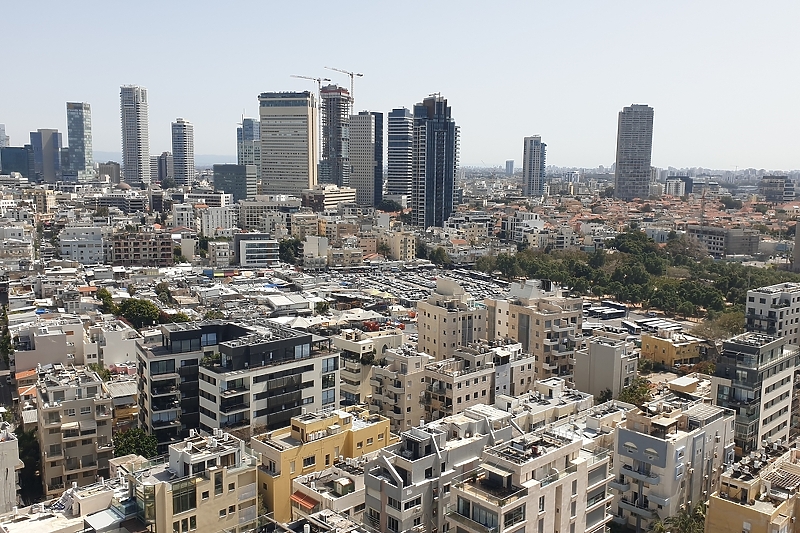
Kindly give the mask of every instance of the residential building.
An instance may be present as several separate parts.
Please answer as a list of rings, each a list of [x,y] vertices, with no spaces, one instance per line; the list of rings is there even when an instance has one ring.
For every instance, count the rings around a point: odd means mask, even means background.
[[[172,133],[172,151],[174,162],[174,176],[176,183],[180,186],[191,186],[195,176],[194,145],[193,125],[182,118],[178,118],[172,125],[171,129]]]
[[[466,351],[457,350],[454,357],[429,363],[424,367],[425,384],[424,407],[427,421],[435,420],[461,412],[465,409],[478,404],[494,405],[495,381],[495,367],[492,353],[487,351],[482,352],[475,350]]]
[[[649,531],[653,521],[677,515],[681,508],[689,509],[703,501],[718,488],[723,465],[733,462],[734,448],[733,411],[710,405],[701,400],[687,402],[685,398],[670,392],[627,414],[627,419],[617,427],[613,463],[614,480],[608,485],[616,491],[614,502],[614,522],[640,532]]]
[[[494,406],[513,415],[513,422],[524,431],[533,431],[546,425],[554,423],[566,418],[572,418],[592,408],[595,404],[594,398],[591,394],[567,387],[567,381],[560,378],[554,377],[539,381],[535,381],[527,386],[527,391],[515,396],[497,393]],[[628,405],[616,402],[620,405]]]
[[[625,387],[629,386],[637,375],[639,357],[632,345],[623,340],[617,340],[600,337],[593,337],[589,339],[587,349],[576,351],[574,373],[574,381],[576,389],[591,394],[595,397],[600,397],[604,391],[610,391],[612,398],[616,398]]]
[[[514,167],[515,161],[513,160],[506,160],[505,165],[505,172],[506,176],[513,176],[514,172]]]
[[[412,112],[405,108],[396,108],[387,114],[387,194],[410,197],[412,193],[413,173],[412,175],[414,118]]]
[[[237,165],[255,165],[256,169],[257,177],[260,183],[261,175],[261,153],[260,124],[258,120],[250,118],[242,117],[241,127],[237,128]]]
[[[686,183],[678,177],[667,178],[665,183],[664,194],[670,196],[680,197],[686,195]]]
[[[14,352],[10,357],[10,366],[12,371],[19,372],[36,369],[38,365],[59,365],[85,364],[84,355],[84,330],[82,321],[76,316],[62,315],[56,318],[48,319],[38,319],[32,322],[26,322],[20,325],[11,327],[11,332],[14,337]],[[54,280],[54,285],[63,286],[63,280]],[[51,297],[55,294],[51,293],[46,297]]]
[[[320,511],[327,510],[333,512],[330,516],[350,519],[357,524],[361,522],[363,513],[365,493],[363,462],[368,459],[364,458],[343,460],[325,469],[296,477],[292,480],[291,493],[292,520],[297,520],[314,515]]]
[[[109,461],[113,456],[112,421],[112,400],[103,387],[103,383],[98,374],[85,368],[57,364],[38,367],[39,377],[36,394],[38,417],[38,430],[41,458],[41,475],[45,496],[51,498],[62,493],[64,488],[75,483],[79,486],[93,484],[99,476],[109,478]]]
[[[157,172],[155,176],[150,176],[157,179],[159,183],[168,178],[175,178],[175,160],[173,154],[170,152],[162,152],[161,156],[157,156],[156,166]]]
[[[718,489],[710,496],[706,510],[705,531],[781,532],[796,533],[800,528],[796,525],[799,518],[797,480],[800,475],[800,450],[788,447],[788,443],[777,442],[758,450],[752,457],[726,464]]]
[[[414,119],[412,149],[412,223],[425,229],[432,226],[441,227],[453,212],[455,179],[458,164],[458,129],[451,115],[451,110],[445,98],[438,95],[426,98],[414,107]]]
[[[322,184],[334,184],[340,187],[350,187],[350,118],[353,100],[348,90],[336,85],[328,85],[320,89],[322,133],[322,154],[319,164],[319,174],[318,181]]]
[[[447,531],[448,509],[451,504],[451,487],[463,474],[473,471],[479,466],[484,448],[512,438],[513,429],[509,414],[484,405],[466,409],[462,414],[447,417],[420,427],[412,427],[400,434],[400,442],[386,447],[364,466],[365,499],[364,524],[372,531],[422,532]]]
[[[794,182],[788,176],[782,175],[767,175],[762,177],[759,183],[759,194],[763,196],[765,201],[771,203],[779,203],[792,202],[795,197],[795,189]]]
[[[392,433],[399,433],[415,426],[425,418],[424,399],[426,390],[425,375],[425,366],[434,359],[426,353],[415,351],[410,346],[404,345],[399,348],[387,350],[380,365],[374,365],[370,382],[372,389],[370,410],[390,419]]]
[[[110,241],[112,227],[102,226],[70,225],[65,227],[59,234],[60,254],[62,258],[85,264],[107,263],[110,255]]]
[[[663,329],[654,334],[642,333],[641,338],[641,357],[663,365],[674,367],[680,365],[692,365],[701,361],[701,348],[706,344],[705,340],[680,332],[667,329]]]
[[[317,108],[315,96],[310,91],[300,92],[263,93],[259,96],[261,148],[261,176],[264,190],[272,194],[291,194],[300,195],[301,191],[314,187],[317,183]]]
[[[541,136],[537,135],[524,138],[523,155],[523,195],[528,197],[541,196],[544,194],[546,178],[546,144],[541,141]]]
[[[372,387],[370,381],[373,365],[377,361],[381,361],[388,350],[399,348],[403,342],[403,332],[398,329],[388,329],[371,332],[354,329],[344,329],[337,335],[331,337],[334,347],[341,351],[341,405],[350,405],[366,403],[367,397],[371,395]]]
[[[416,234],[410,231],[406,231],[384,230],[379,233],[378,239],[380,243],[387,246],[389,250],[389,259],[396,261],[402,261],[406,262],[414,260],[416,256],[416,243],[417,241]]]
[[[34,172],[34,177],[37,181],[47,183],[54,183],[60,180],[62,176],[61,156],[62,146],[62,134],[55,129],[40,129],[35,132],[30,132],[30,140],[33,152]]]
[[[329,339],[315,336],[310,333],[273,325],[249,326],[246,334],[219,342],[218,348],[221,359],[220,364],[204,365],[200,368],[199,428],[206,430],[216,427],[227,428],[247,426],[263,431],[285,427],[291,418],[303,413],[339,406],[339,352],[331,348]]]
[[[87,365],[95,363],[104,368],[110,368],[136,361],[136,341],[142,337],[135,329],[126,323],[115,319],[106,321],[97,322],[86,328],[87,337],[84,343],[84,355]]]
[[[91,109],[88,103],[79,103],[70,102],[66,103],[67,113],[68,157],[69,166],[66,170],[73,174],[79,182],[88,181],[95,178],[95,172],[93,159]]]
[[[687,225],[687,234],[697,239],[705,248],[708,254],[716,258],[720,258],[732,255],[752,256],[758,253],[760,238],[759,232],[753,229],[735,228],[726,228],[711,226]]]
[[[0,514],[8,513],[15,509],[19,503],[18,491],[19,481],[19,471],[23,468],[24,464],[19,457],[19,447],[17,437],[6,423],[2,422],[0,425]],[[4,136],[4,132],[0,132],[0,137]]]
[[[259,231],[277,235],[291,227],[290,214],[299,210],[302,202],[299,197],[277,195],[275,196],[258,196],[255,201],[239,201],[239,212],[238,224],[241,229],[249,231]]]
[[[335,409],[296,415],[291,418],[290,426],[253,437],[250,443],[255,453],[260,454],[261,460],[258,476],[259,491],[267,511],[279,522],[286,522],[292,517],[292,508],[286,505],[286,496],[296,503],[303,499],[300,494],[291,492],[293,480],[299,476],[323,470],[344,459],[359,458],[372,453],[393,442],[388,419],[358,406],[353,406],[339,410]]]
[[[200,224],[200,231],[203,235],[208,237],[227,236],[237,229],[238,221],[238,209],[234,206],[227,206],[223,207],[206,207],[198,209]]]
[[[474,352],[487,352],[491,353],[495,368],[494,384],[495,388],[495,399],[500,395],[516,396],[530,390],[536,378],[535,373],[535,358],[530,354],[523,352],[521,343],[514,343],[510,341],[481,341],[470,346],[461,348],[461,351]]]
[[[123,266],[169,266],[173,264],[173,241],[170,233],[159,231],[141,231],[139,232],[127,232],[114,234],[112,238],[112,264]]]
[[[121,176],[121,169],[119,163],[111,161],[104,163],[98,163],[98,176],[108,176],[111,184],[119,184]]]
[[[192,192],[183,193],[182,197],[184,202],[198,204],[204,204],[210,207],[228,207],[234,205],[234,199],[233,194],[208,190],[203,190],[195,187]],[[180,198],[181,194],[173,194],[173,201]]]
[[[233,248],[233,263],[243,267],[265,268],[279,263],[279,243],[268,234],[252,233],[238,233],[234,235]]]
[[[736,413],[735,426],[736,456],[742,456],[758,449],[766,441],[788,440],[790,427],[793,384],[795,367],[800,366],[800,352],[797,346],[788,343],[786,338],[775,337],[753,332],[747,332],[724,341],[722,345],[722,352],[716,363],[711,396],[716,405],[732,409]]]
[[[363,111],[350,117],[350,159],[351,169],[350,184],[356,191],[356,202],[363,206],[376,206],[381,203],[383,194],[383,152],[384,144],[383,121],[383,113]]]
[[[242,200],[254,200],[256,196],[258,184],[257,169],[255,165],[242,165],[216,164],[213,166],[214,178],[214,191],[232,193],[234,202],[238,202]]]
[[[341,203],[356,203],[358,191],[354,188],[320,183],[316,187],[302,191],[302,206],[311,208],[315,212],[319,213],[328,212],[337,212]]]
[[[217,268],[224,268],[229,266],[231,262],[231,256],[230,243],[227,241],[209,241],[208,246],[208,253],[207,257],[209,261],[209,266]]]
[[[571,297],[557,284],[544,280],[527,280],[523,283],[512,283],[507,299],[486,298],[486,338],[492,340],[511,339],[522,344],[522,350],[535,356],[535,379],[541,380],[560,375],[571,382],[575,364],[575,350],[580,349],[584,342],[582,334],[583,300],[579,297]]]
[[[132,85],[130,86],[122,86],[120,90],[123,169],[125,182],[132,185],[140,185],[147,186],[151,181],[149,159],[150,155],[149,136],[148,101],[147,88]]]
[[[634,104],[625,108],[619,113],[618,124],[617,147],[614,182],[614,197],[629,201],[635,198],[645,199],[649,196],[650,190],[651,163],[654,109],[645,105]]]
[[[773,336],[786,338],[786,342],[800,347],[800,283],[787,282],[748,290],[745,319],[747,331],[766,333]]]
[[[476,307],[472,298],[456,281],[446,278],[437,278],[435,292],[425,301],[420,301],[417,305],[418,327],[419,333],[418,350],[433,356],[436,361],[453,357],[459,347],[468,345],[480,339],[486,339],[486,309]]]

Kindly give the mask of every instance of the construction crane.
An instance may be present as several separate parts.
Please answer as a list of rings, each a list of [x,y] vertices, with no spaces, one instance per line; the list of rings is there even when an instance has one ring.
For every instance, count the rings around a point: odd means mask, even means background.
[[[321,90],[321,83],[323,82],[327,82],[331,81],[330,79],[326,78],[313,77],[298,75],[291,75],[290,77],[309,80],[317,82],[318,86],[318,97]]]
[[[354,101],[354,77],[363,77],[363,73],[357,73],[337,68],[329,67],[323,67],[329,70],[339,72],[348,75],[350,78],[350,96]]]
[[[290,77],[314,81],[318,84],[317,105],[321,110],[321,82],[328,82],[332,81],[328,78],[312,77],[300,75],[290,75]],[[317,138],[314,139],[317,145],[317,157],[321,158],[322,154],[321,149],[320,136],[322,131],[321,114],[319,112],[317,120]]]

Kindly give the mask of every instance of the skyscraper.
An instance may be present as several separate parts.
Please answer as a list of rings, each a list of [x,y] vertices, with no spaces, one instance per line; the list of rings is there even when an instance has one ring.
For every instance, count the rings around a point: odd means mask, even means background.
[[[123,168],[126,183],[148,186],[151,180],[150,171],[148,108],[147,89],[143,87],[133,86],[122,86],[120,92]]]
[[[320,89],[322,128],[322,157],[319,170],[319,183],[331,183],[341,187],[349,187],[350,171],[349,151],[350,147],[350,119],[353,101],[347,89],[334,85],[329,85]]]
[[[515,161],[513,160],[507,160],[505,164],[505,172],[507,176],[513,176],[514,172],[514,165]]]
[[[635,198],[647,198],[650,193],[651,159],[654,110],[650,106],[633,104],[629,107],[625,107],[619,114],[618,125],[617,150],[615,170],[615,197],[629,201]]]
[[[182,118],[178,118],[172,125],[172,151],[174,162],[174,178],[178,186],[190,186],[195,176],[194,144],[193,125]]]
[[[391,195],[405,195],[410,196],[412,191],[412,151],[413,129],[413,114],[407,108],[397,108],[388,113],[387,134],[388,147],[387,152],[387,193]]]
[[[89,103],[82,103],[66,102],[67,113],[68,153],[69,172],[76,176],[78,181],[85,181],[95,177],[92,146],[92,133],[91,110]]]
[[[172,152],[164,152],[159,156],[157,156],[157,179],[161,182],[168,178],[175,178],[174,158]]]
[[[10,147],[10,141],[9,136],[6,135],[5,126],[5,124],[0,124],[0,148]]]
[[[40,129],[35,132],[30,132],[31,147],[32,145],[34,160],[34,171],[36,179],[48,183],[54,183],[61,179],[62,173],[61,162],[62,134],[55,129]]]
[[[441,227],[453,212],[453,199],[456,172],[458,164],[458,128],[451,116],[451,109],[447,104],[447,100],[439,95],[435,95],[414,106],[414,117],[412,151],[412,220],[415,225],[426,228],[432,226]]]
[[[546,155],[546,144],[541,142],[541,137],[537,135],[524,138],[523,160],[523,195],[531,197],[534,196],[540,196],[544,194]]]
[[[350,117],[350,161],[352,168],[350,179],[350,186],[356,189],[356,200],[359,205],[368,206],[376,206],[381,202],[383,185],[383,113],[363,111]]]
[[[314,188],[317,183],[317,117],[316,98],[312,92],[272,92],[259,94],[261,137],[261,161],[263,190],[273,194],[292,194],[300,197],[303,190]]]
[[[250,118],[242,118],[242,123],[241,127],[237,128],[237,165],[255,165],[257,169],[257,176],[260,181],[261,175],[261,158],[260,123],[258,120]]]

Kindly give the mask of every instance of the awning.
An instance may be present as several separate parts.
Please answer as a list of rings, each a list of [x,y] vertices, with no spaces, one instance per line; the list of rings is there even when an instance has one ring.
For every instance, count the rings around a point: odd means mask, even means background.
[[[298,491],[297,491],[291,495],[290,499],[306,509],[311,510],[315,508],[319,503],[319,502],[307,495]]]
[[[97,428],[97,422],[94,420],[85,420],[79,422],[80,428],[81,431],[92,430]]]
[[[62,431],[67,430],[71,430],[80,428],[79,427],[79,425],[77,421],[76,422],[72,422],[64,423],[61,427]]]
[[[503,468],[493,464],[489,463],[483,463],[479,466],[485,471],[496,475],[502,477],[508,477],[514,473]]]

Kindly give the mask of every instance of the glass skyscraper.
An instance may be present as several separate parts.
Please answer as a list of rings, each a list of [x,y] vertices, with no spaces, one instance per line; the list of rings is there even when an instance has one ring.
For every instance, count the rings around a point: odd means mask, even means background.
[[[629,201],[635,198],[646,199],[650,194],[651,172],[651,161],[654,109],[646,105],[633,105],[624,108],[619,114],[616,163],[615,168],[615,184],[614,197]]]
[[[91,109],[89,103],[79,103],[69,102],[65,105],[67,109],[68,159],[68,166],[65,170],[77,176],[78,181],[85,181],[94,176],[94,167],[92,147],[92,134]]]
[[[62,142],[62,134],[54,129],[40,129],[35,132],[30,133],[31,144],[33,151],[35,179],[48,183],[54,183],[62,178],[61,158]]]
[[[406,195],[410,197],[412,190],[412,151],[413,129],[413,114],[407,108],[396,108],[388,113],[387,128],[387,194],[392,195]]]

